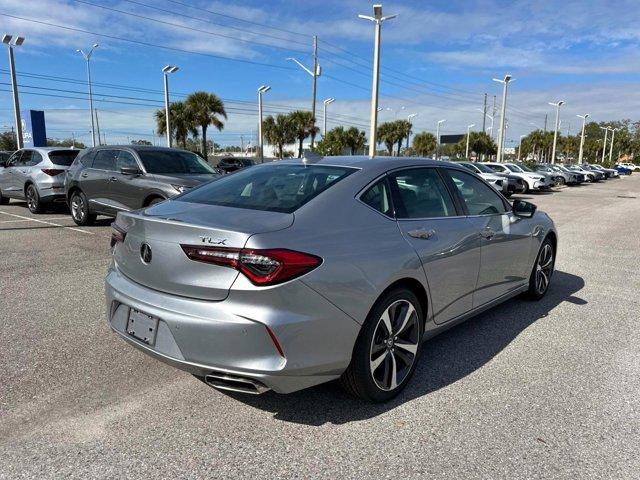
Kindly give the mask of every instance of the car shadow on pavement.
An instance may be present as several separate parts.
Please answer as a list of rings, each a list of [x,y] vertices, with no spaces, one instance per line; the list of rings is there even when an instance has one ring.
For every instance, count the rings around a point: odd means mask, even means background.
[[[574,295],[584,287],[584,280],[580,277],[566,272],[555,271],[552,285],[546,296],[538,302],[529,301],[516,298],[489,310],[429,340],[424,344],[422,354],[414,375],[406,389],[394,399],[384,404],[371,404],[352,397],[342,390],[337,381],[329,383],[286,395],[269,392],[258,396],[230,393],[228,395],[250,406],[273,413],[276,419],[289,422],[317,426],[327,423],[340,424],[371,418],[384,413],[418,397],[423,396],[453,383],[481,368],[500,352],[523,331],[538,320],[547,316],[550,311],[563,302],[568,302],[578,305],[586,305],[586,301]]]

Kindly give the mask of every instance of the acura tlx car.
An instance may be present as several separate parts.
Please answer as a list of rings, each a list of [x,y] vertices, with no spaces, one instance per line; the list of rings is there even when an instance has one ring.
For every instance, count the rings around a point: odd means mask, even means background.
[[[554,268],[558,234],[551,219],[532,204],[517,199],[513,205],[478,176],[454,163],[412,158],[374,158],[350,156],[283,161],[255,166],[203,185],[164,202],[137,211],[117,213],[112,237],[113,259],[106,280],[107,313],[111,328],[127,342],[153,357],[192,374],[215,388],[253,393],[291,392],[337,378],[349,392],[369,401],[387,401],[408,384],[424,346],[422,341],[484,310],[520,294],[539,300],[547,292]]]

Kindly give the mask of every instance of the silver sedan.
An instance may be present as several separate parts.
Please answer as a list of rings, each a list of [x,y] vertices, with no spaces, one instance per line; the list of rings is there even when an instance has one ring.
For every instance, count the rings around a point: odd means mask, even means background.
[[[353,156],[276,162],[248,168],[146,209],[118,214],[112,235],[113,261],[106,279],[107,310],[110,327],[127,342],[153,357],[191,373],[215,388],[255,393],[271,390],[284,394],[338,378],[348,391],[368,401],[385,401],[396,395],[409,382],[427,338],[520,293],[537,300],[546,294],[553,273],[558,236],[552,220],[532,204],[517,199],[512,205],[478,176],[456,164],[413,158],[370,158]]]

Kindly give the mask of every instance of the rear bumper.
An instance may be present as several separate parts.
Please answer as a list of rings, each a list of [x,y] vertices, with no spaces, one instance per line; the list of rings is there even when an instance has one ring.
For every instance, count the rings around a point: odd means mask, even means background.
[[[35,182],[40,199],[45,202],[66,202],[65,196],[65,192],[63,175],[61,174],[54,177],[50,177],[43,180],[39,180]],[[62,177],[59,179],[55,177]]]
[[[108,320],[111,328],[126,341],[146,354],[175,367],[201,377],[224,374],[234,377],[252,380],[279,393],[287,393],[338,378],[349,364],[353,347],[361,326],[299,280],[276,287],[245,292],[232,290],[225,301],[208,301],[185,298],[149,289],[128,279],[114,267],[106,277],[106,291]],[[155,341],[149,345],[126,332],[130,309],[138,310],[159,319]],[[284,352],[284,359],[278,352],[267,328],[273,332]]]

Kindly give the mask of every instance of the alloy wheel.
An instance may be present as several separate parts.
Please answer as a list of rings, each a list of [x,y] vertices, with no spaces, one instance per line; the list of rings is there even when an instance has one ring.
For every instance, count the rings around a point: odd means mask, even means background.
[[[83,221],[85,213],[84,208],[84,202],[81,196],[77,194],[75,194],[72,199],[71,204],[71,210],[74,220],[81,222]]]
[[[370,373],[377,387],[383,391],[392,391],[404,382],[410,372],[416,358],[420,339],[420,328],[418,314],[412,303],[407,300],[397,300],[387,307],[376,325],[370,348]]]
[[[540,253],[536,267],[536,275],[535,286],[537,293],[542,294],[545,292],[548,287],[551,275],[553,271],[553,249],[550,243],[546,243]]]
[[[37,209],[37,199],[36,195],[37,195],[34,187],[30,185],[27,189],[26,194],[27,205],[29,209],[33,211]]]

